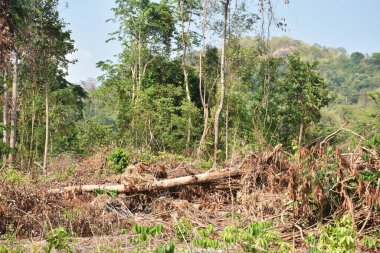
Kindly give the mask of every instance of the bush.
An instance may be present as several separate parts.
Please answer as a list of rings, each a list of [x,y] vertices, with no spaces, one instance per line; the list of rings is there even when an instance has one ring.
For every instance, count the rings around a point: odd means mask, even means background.
[[[320,253],[325,252],[346,253],[355,252],[356,247],[355,240],[356,236],[356,232],[353,228],[353,224],[352,220],[350,216],[347,215],[342,217],[342,219],[336,221],[335,224],[328,224],[319,227],[317,236],[309,235],[307,238],[307,244],[310,248],[309,252]]]
[[[48,244],[44,249],[45,253],[49,253],[53,251],[53,249],[59,250],[63,250],[67,253],[69,253],[73,252],[72,248],[70,247],[71,239],[69,234],[64,227],[57,227],[49,232],[46,240]]]
[[[129,164],[130,158],[129,156],[123,149],[119,148],[115,148],[108,156],[109,163],[115,172],[119,173],[123,173],[125,170],[125,169]]]
[[[181,218],[177,223],[175,226],[175,232],[177,239],[179,239],[181,241],[190,241],[192,232],[193,232],[193,225],[191,221],[185,218]]]

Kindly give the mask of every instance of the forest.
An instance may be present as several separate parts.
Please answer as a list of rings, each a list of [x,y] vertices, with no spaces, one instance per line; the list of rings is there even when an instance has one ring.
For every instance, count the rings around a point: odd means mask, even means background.
[[[61,16],[58,0],[0,0],[0,42],[1,122],[0,215],[0,253],[17,252],[158,252],[380,252],[380,51],[368,54],[308,43],[286,36],[272,37],[269,32],[272,28],[287,32],[286,17],[275,16],[274,5],[298,4],[287,1],[260,0],[256,2],[224,0],[116,0],[112,18],[106,21],[117,24],[118,29],[109,33],[109,41],[117,41],[123,46],[116,59],[105,59],[97,63],[102,75],[75,83],[68,82],[68,66],[77,62],[67,57],[77,50],[67,23]]]

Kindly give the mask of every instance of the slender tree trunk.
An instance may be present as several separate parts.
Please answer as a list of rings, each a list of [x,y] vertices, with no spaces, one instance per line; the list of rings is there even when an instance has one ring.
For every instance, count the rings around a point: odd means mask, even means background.
[[[205,142],[208,130],[209,111],[208,104],[206,104],[206,85],[203,84],[203,59],[205,52],[206,48],[205,39],[205,34],[207,18],[208,6],[208,0],[204,0],[203,7],[202,29],[202,48],[199,55],[199,89],[201,101],[203,109],[204,123],[202,136],[201,137],[199,146],[197,152],[197,158],[199,159],[201,155],[203,149],[205,145]],[[202,85],[204,86],[202,89]]]
[[[225,146],[226,160],[228,160],[229,156],[229,149],[228,145],[229,139],[228,140],[229,136],[228,137],[229,125],[228,123],[229,119],[229,106],[227,101],[226,115],[225,124],[226,128],[225,137]],[[228,97],[227,100],[228,102]]]
[[[11,125],[10,144],[10,148],[12,148],[12,152],[9,155],[9,161],[11,164],[14,160],[14,154],[16,146],[17,137],[17,133],[16,129],[17,125],[17,109],[18,111],[17,100],[18,95],[17,91],[18,65],[18,56],[16,52],[14,54],[14,59],[12,89],[12,102]]]
[[[142,65],[141,52],[142,48],[141,33],[139,33],[138,38],[138,80],[137,91],[139,92],[141,88],[142,78]]]
[[[225,58],[226,41],[227,31],[228,14],[229,6],[229,0],[225,0],[223,1],[224,7],[224,11],[223,32],[222,38],[221,55],[221,78],[220,101],[217,109],[215,114],[214,123],[214,150],[213,163],[213,167],[216,167],[217,163],[218,148],[219,132],[219,120],[221,112],[223,108],[224,101],[225,95],[225,81],[226,77]]]
[[[298,142],[298,147],[301,148],[303,135],[304,125],[304,123],[303,118],[300,125],[300,128]]]
[[[3,100],[3,128],[4,126],[3,133],[3,141],[4,145],[8,146],[8,133],[7,129],[8,125],[8,86],[6,80],[7,75],[5,71],[4,74],[4,81],[5,79],[3,86],[4,87]],[[7,158],[6,154],[3,154],[3,161],[5,162]]]
[[[184,78],[185,89],[186,93],[186,97],[189,103],[191,103],[191,98],[189,84],[187,66],[187,62],[186,60],[188,43],[187,39],[187,35],[189,35],[189,31],[191,22],[191,14],[186,21],[185,19],[185,15],[184,10],[185,6],[184,0],[178,2],[179,7],[180,11],[181,25],[181,30],[182,58],[182,63]],[[186,152],[189,152],[189,147],[191,139],[191,134],[192,120],[190,114],[188,117],[188,127],[186,145]],[[187,25],[186,32],[185,29],[185,22],[187,21]]]
[[[209,114],[209,110],[207,106],[205,106],[204,109],[204,123],[203,132],[201,138],[200,143],[197,154],[197,158],[199,159],[203,149],[205,145],[205,142],[207,134],[209,127],[208,128]]]
[[[35,102],[34,98],[35,96],[35,92],[33,88],[32,103],[32,111],[31,128],[30,144],[29,151],[28,168],[29,171],[32,167],[33,163],[33,156],[34,138],[34,130],[36,117],[35,106]]]
[[[43,168],[45,174],[47,171],[48,150],[49,140],[49,108],[48,89],[48,81],[44,81],[46,82],[45,85],[45,144],[44,153]]]

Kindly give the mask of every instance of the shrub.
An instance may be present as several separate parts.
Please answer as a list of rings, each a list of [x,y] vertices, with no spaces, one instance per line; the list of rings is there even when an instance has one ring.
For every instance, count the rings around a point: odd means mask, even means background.
[[[70,246],[71,239],[69,234],[66,230],[65,228],[61,226],[51,230],[48,234],[46,240],[48,244],[44,249],[45,253],[50,253],[54,249],[59,250],[63,250],[67,253],[69,253],[73,252],[73,251]]]
[[[128,166],[130,158],[129,156],[123,149],[119,148],[115,148],[108,156],[109,163],[113,170],[118,173],[122,173],[124,172],[126,167]]]
[[[190,241],[191,234],[193,230],[193,226],[191,221],[185,218],[181,218],[177,223],[175,226],[175,232],[177,239],[179,239],[181,241]]]
[[[335,221],[335,224],[328,224],[319,227],[317,236],[311,235],[308,236],[306,242],[310,249],[309,252],[318,253],[327,252],[342,253],[346,253],[355,252],[356,247],[355,240],[356,236],[356,232],[353,227],[353,223],[351,217],[346,215],[339,220]]]

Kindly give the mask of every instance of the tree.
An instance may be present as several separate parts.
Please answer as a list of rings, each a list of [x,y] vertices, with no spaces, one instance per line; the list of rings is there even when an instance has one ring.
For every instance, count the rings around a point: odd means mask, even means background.
[[[199,0],[176,0],[178,5],[177,11],[178,13],[180,24],[180,48],[182,48],[182,66],[183,70],[186,95],[189,104],[193,103],[192,102],[190,91],[188,74],[187,57],[187,51],[192,45],[196,39],[195,33],[190,30],[194,17],[198,15],[198,12],[200,8],[199,4]],[[188,118],[188,128],[186,146],[187,151],[189,151],[189,147],[191,136],[192,120],[190,116]]]
[[[226,80],[226,69],[225,60],[226,60],[225,56],[227,36],[227,29],[229,10],[230,0],[223,0],[223,17],[222,34],[221,53],[220,60],[221,64],[220,69],[221,67],[220,82],[220,97],[219,104],[216,111],[214,118],[214,148],[213,163],[213,167],[216,167],[218,154],[219,129],[219,122],[220,114],[223,108],[225,96]]]
[[[365,57],[365,55],[359,52],[355,52],[351,54],[351,59],[355,64],[359,64]]]
[[[283,136],[286,138],[291,138],[294,127],[297,123],[299,125],[298,142],[298,147],[301,147],[305,128],[311,123],[319,120],[321,116],[320,109],[328,104],[330,100],[329,92],[327,88],[325,80],[321,77],[320,73],[316,70],[317,63],[302,62],[299,53],[294,53],[289,55],[287,61],[287,70],[281,84],[281,92],[283,92],[286,106],[283,110],[284,124],[283,129],[285,132]]]
[[[145,74],[148,67],[153,61],[158,54],[162,53],[169,54],[172,39],[174,30],[175,20],[172,9],[167,0],[162,0],[158,3],[147,0],[116,0],[116,8],[113,8],[115,15],[114,21],[118,21],[120,25],[119,30],[113,33],[112,39],[117,39],[122,42],[124,49],[122,55],[124,63],[128,66],[132,79],[132,89],[131,94],[134,101],[143,84]]]

